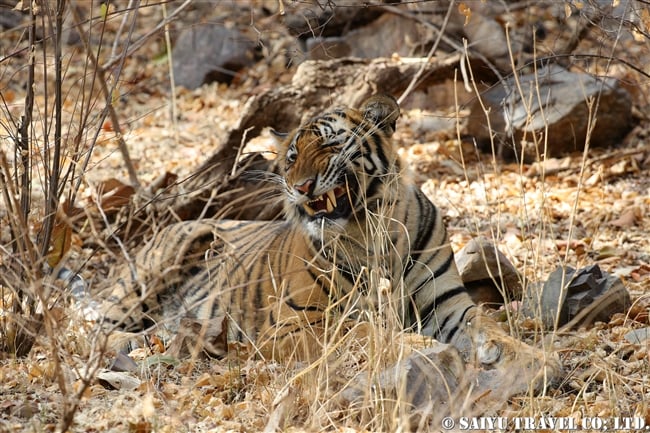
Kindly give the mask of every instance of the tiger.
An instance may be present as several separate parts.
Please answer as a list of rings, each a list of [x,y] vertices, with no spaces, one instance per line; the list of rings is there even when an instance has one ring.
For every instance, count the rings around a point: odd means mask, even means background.
[[[399,154],[392,138],[401,109],[392,95],[379,94],[370,97],[358,108],[336,108],[312,118],[289,133],[277,134],[277,157],[281,172],[275,179],[281,190],[285,217],[274,221],[245,221],[209,219],[176,222],[164,228],[139,251],[117,281],[104,312],[108,323],[129,331],[145,330],[163,321],[173,330],[178,329],[184,316],[207,322],[223,316],[229,320],[228,340],[253,343],[261,356],[279,360],[320,348],[324,332],[336,316],[348,321],[362,320],[365,312],[379,309],[382,302],[392,305],[403,329],[448,343],[483,365],[510,369],[518,362],[535,371],[545,368],[549,377],[559,373],[559,364],[545,352],[510,336],[472,301],[459,275],[440,210],[422,193]],[[388,293],[378,293],[377,280],[388,281]]]

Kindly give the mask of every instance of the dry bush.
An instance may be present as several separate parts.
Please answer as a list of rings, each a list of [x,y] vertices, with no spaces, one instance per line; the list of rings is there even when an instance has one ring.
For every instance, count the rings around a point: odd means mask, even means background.
[[[2,323],[0,329],[0,350],[3,359],[34,357],[34,350],[47,356],[47,379],[55,382],[61,395],[56,404],[56,418],[59,430],[66,431],[71,424],[82,397],[103,360],[104,347],[75,316],[69,304],[68,270],[71,248],[81,242],[78,233],[72,231],[87,215],[74,211],[79,202],[93,153],[103,130],[111,129],[125,162],[130,169],[132,184],[138,184],[119,126],[122,122],[113,106],[124,61],[133,51],[131,28],[138,8],[115,12],[104,6],[47,1],[18,4],[7,16],[16,26],[9,33],[13,44],[0,63],[1,90],[0,124],[2,128],[3,146],[0,150],[0,189],[3,206],[0,210],[0,285],[2,292]],[[85,288],[77,286],[80,296]]]

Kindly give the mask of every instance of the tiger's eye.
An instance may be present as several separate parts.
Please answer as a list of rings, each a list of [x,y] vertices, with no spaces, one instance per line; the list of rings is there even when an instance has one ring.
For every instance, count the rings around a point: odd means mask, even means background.
[[[295,152],[291,152],[293,153],[288,153],[286,157],[286,165],[289,166],[293,165],[295,163],[297,156]]]
[[[287,168],[294,164],[297,158],[298,153],[294,145],[291,145],[287,151],[286,156],[286,164]]]

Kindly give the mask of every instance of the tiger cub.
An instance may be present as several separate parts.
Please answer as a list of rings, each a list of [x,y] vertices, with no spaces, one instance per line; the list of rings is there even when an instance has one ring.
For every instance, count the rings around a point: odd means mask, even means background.
[[[143,330],[160,321],[173,329],[184,316],[206,321],[227,315],[229,322],[229,340],[253,342],[262,355],[281,359],[318,348],[323,332],[334,317],[362,318],[365,310],[379,308],[382,302],[396,310],[402,327],[451,344],[485,365],[508,367],[516,358],[529,368],[538,371],[547,364],[555,374],[558,366],[547,359],[544,353],[506,335],[496,323],[480,314],[459,277],[440,212],[412,181],[391,140],[400,111],[396,100],[390,95],[374,95],[358,109],[337,109],[321,114],[280,139],[278,155],[283,171],[281,178],[286,219],[276,222],[219,220],[183,221],[165,228],[137,253],[132,267],[126,269],[107,304],[106,317],[126,330]],[[373,275],[390,282],[388,295],[381,298]]]

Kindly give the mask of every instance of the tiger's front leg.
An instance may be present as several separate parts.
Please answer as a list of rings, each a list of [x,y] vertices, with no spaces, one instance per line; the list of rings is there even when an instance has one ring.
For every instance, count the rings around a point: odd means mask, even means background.
[[[536,388],[559,376],[561,369],[557,358],[541,349],[530,346],[506,333],[494,320],[482,314],[469,295],[455,265],[453,253],[446,239],[445,230],[440,230],[438,239],[431,237],[427,248],[422,249],[423,253],[411,255],[411,261],[405,266],[404,280],[407,287],[411,288],[411,297],[418,308],[412,308],[418,314],[408,314],[409,324],[421,326],[421,332],[456,347],[466,360],[474,362],[481,368],[498,371],[504,382],[511,380],[514,388],[524,392],[531,384]],[[411,251],[419,251],[416,242],[411,247]],[[442,221],[439,216],[435,225],[442,226]],[[433,213],[433,205],[428,209]]]

